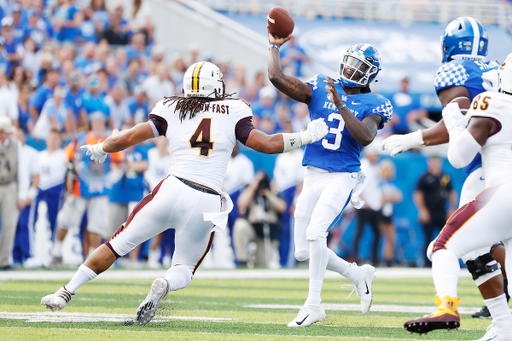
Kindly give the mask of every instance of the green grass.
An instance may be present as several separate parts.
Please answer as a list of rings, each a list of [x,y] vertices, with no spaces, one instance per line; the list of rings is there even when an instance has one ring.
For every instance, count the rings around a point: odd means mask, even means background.
[[[327,319],[308,328],[287,328],[286,324],[296,316],[297,309],[281,308],[277,309],[253,308],[248,306],[258,304],[291,305],[302,305],[307,295],[308,279],[236,280],[231,279],[217,280],[195,279],[188,288],[167,295],[156,314],[162,317],[168,316],[173,318],[150,323],[145,326],[133,325],[133,316],[140,302],[145,298],[152,281],[148,280],[103,280],[99,279],[82,286],[72,301],[64,311],[79,317],[83,314],[129,314],[122,321],[72,322],[62,316],[56,317],[53,322],[33,322],[27,317],[16,319],[6,313],[44,313],[49,311],[39,305],[41,297],[56,290],[62,285],[62,281],[0,281],[0,310],[5,318],[0,318],[0,340],[139,340],[143,337],[149,340],[171,339],[196,340],[306,340],[318,337],[340,340],[357,340],[363,338],[371,340],[404,340],[408,339],[471,340],[481,338],[491,320],[472,319],[469,315],[462,315],[461,329],[456,331],[437,331],[421,336],[406,332],[402,327],[404,322],[424,314],[399,312],[372,312],[365,316],[357,311],[345,311],[327,310]],[[374,305],[424,306],[434,308],[434,289],[431,279],[377,279],[374,283]],[[322,297],[325,304],[359,303],[359,299],[355,294],[345,301],[349,291],[340,289],[340,285],[349,281],[327,279],[324,284]],[[482,305],[482,300],[473,282],[464,277],[459,284],[459,295],[462,300],[462,307],[477,307]],[[198,318],[219,319],[215,320],[198,320]]]

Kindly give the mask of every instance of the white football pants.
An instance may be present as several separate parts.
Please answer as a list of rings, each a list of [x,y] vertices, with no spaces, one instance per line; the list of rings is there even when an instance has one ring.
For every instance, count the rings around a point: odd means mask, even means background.
[[[209,249],[213,240],[214,233],[212,233],[213,224],[209,221],[204,221],[203,212],[220,212],[221,204],[221,196],[201,192],[189,187],[171,175],[159,183],[151,193],[144,198],[135,206],[128,219],[114,234],[108,243],[118,256],[122,256],[133,250],[136,246],[170,228],[176,229],[175,242],[175,250],[172,260],[172,266],[183,265],[187,267],[194,273]]]
[[[305,173],[303,188],[301,193],[298,198],[294,216],[295,220],[294,234],[295,250],[296,259],[303,260],[309,258],[309,254],[310,246],[308,241],[327,237],[328,233],[335,223],[339,220],[342,212],[350,200],[352,192],[357,182],[357,173],[335,172],[328,172],[316,168],[308,167]]]

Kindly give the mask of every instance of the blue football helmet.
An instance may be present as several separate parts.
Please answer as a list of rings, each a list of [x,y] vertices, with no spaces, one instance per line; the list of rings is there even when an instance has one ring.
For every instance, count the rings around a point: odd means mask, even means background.
[[[442,62],[445,63],[453,59],[457,59],[480,60],[484,59],[488,51],[488,36],[486,31],[482,25],[475,19],[470,17],[459,17],[448,24],[441,38],[442,56]]]
[[[381,70],[380,65],[380,56],[377,50],[371,45],[365,43],[362,43],[351,46],[343,56],[338,71],[342,85],[346,87],[365,87],[374,81],[379,71]]]

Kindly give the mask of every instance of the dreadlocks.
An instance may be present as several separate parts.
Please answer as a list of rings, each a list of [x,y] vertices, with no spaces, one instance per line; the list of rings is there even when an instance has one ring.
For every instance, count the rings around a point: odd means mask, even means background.
[[[235,93],[230,94],[224,94],[215,98],[203,97],[184,97],[178,96],[164,97],[163,105],[171,105],[176,103],[175,112],[179,111],[179,115],[180,121],[183,121],[189,113],[189,120],[195,117],[197,113],[203,110],[205,105],[209,102],[227,99],[232,99]]]

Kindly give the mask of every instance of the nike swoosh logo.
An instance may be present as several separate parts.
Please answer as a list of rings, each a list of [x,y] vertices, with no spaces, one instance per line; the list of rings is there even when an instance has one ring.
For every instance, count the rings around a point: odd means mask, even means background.
[[[353,101],[350,103],[353,105],[358,105],[362,103],[357,103]]]
[[[484,181],[486,180],[482,177],[480,177],[480,180]]]
[[[304,321],[308,318],[310,314],[308,314],[303,320],[299,322],[300,321],[296,321],[296,324],[300,326],[301,325],[302,325]]]
[[[369,294],[369,292],[370,294],[369,289],[366,282],[365,281],[366,289],[366,293],[364,294]]]

